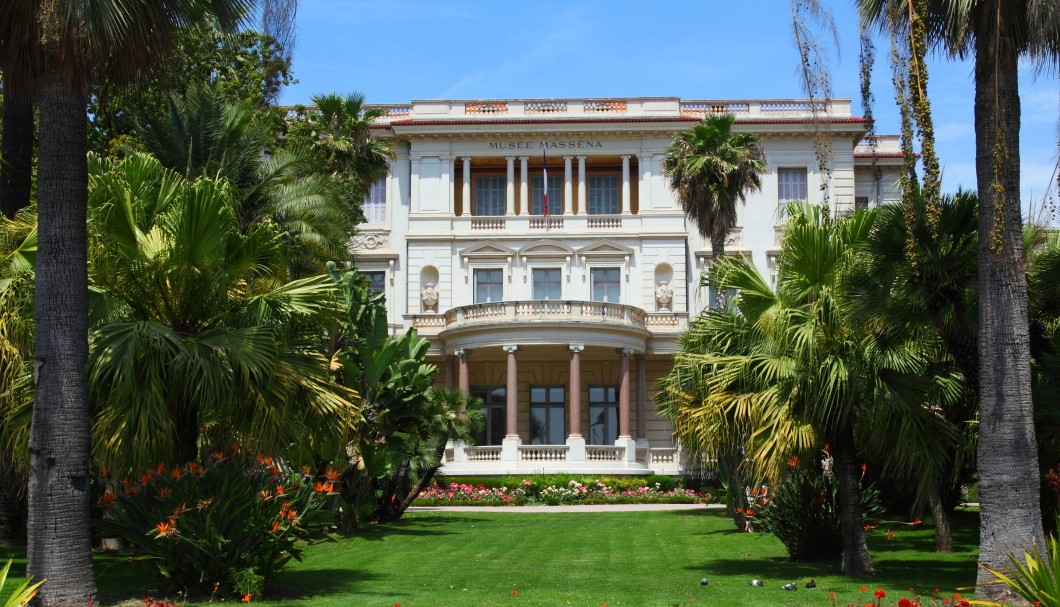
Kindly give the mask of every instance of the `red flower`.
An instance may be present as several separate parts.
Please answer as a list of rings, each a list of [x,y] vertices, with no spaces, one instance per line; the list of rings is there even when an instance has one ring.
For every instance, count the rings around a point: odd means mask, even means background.
[[[146,484],[150,482],[154,476],[150,473],[146,473],[140,477],[140,480],[141,484]]]
[[[912,607],[912,602],[907,598],[902,597],[904,598],[899,599],[898,603],[898,607]]]
[[[518,593],[518,591],[513,589],[512,591],[511,589],[511,595],[517,595]]]
[[[920,518],[916,518],[911,524],[911,525],[915,525],[914,526],[922,524],[922,520]]]
[[[864,527],[865,531],[871,531],[877,527],[875,525],[867,524]]]
[[[860,587],[860,591],[863,592],[867,591],[867,587],[863,585],[863,586]]]
[[[156,525],[157,535],[158,538],[165,537],[173,537],[179,534],[176,526],[176,522],[171,519],[168,521],[163,521]]]
[[[246,603],[247,603],[251,602],[251,598],[252,594],[248,593],[241,598],[241,602]]]
[[[881,599],[886,597],[886,592],[882,589],[879,589],[875,590],[874,594],[876,598]]]
[[[329,480],[334,482],[339,479],[340,474],[333,469],[330,465],[324,472],[324,476]]]

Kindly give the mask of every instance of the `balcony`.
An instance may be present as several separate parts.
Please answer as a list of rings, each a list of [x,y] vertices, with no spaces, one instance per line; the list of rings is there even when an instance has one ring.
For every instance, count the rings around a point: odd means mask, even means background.
[[[481,347],[508,342],[528,344],[561,345],[575,342],[619,348],[628,347],[643,347],[645,340],[654,337],[675,337],[688,327],[687,312],[648,312],[630,305],[588,301],[525,300],[477,304],[453,308],[442,314],[419,314],[406,317],[421,336],[442,338],[449,349],[460,347]]]

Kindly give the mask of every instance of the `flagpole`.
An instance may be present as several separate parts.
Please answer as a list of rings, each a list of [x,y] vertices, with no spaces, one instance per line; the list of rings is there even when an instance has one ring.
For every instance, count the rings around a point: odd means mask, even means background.
[[[548,192],[547,163],[547,148],[543,148],[542,152],[543,156],[543,212],[546,231],[550,229],[549,213]]]

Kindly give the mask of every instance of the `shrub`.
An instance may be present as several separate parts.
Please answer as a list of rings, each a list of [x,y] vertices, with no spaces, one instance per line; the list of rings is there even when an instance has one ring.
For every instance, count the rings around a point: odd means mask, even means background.
[[[764,505],[758,513],[752,513],[753,520],[778,538],[785,546],[793,561],[837,560],[842,556],[843,542],[838,484],[834,476],[817,464],[811,469],[797,467],[797,459],[792,459],[794,463],[785,478],[773,488],[770,497],[756,496],[760,505]],[[860,493],[862,514],[866,521],[882,513],[876,488],[870,486],[862,488]]]
[[[617,489],[606,482],[615,480],[602,478],[583,483],[573,478],[564,483],[537,484],[528,477],[518,481],[512,476],[512,486],[489,487],[484,483],[459,483],[437,484],[422,492],[414,503],[421,506],[470,505],[492,506],[503,505],[524,505],[543,504],[547,505],[590,504],[663,503],[709,503],[711,495],[685,489],[664,490],[659,486],[646,486],[642,480],[636,488]],[[560,478],[567,475],[549,475],[549,481]]]
[[[163,465],[133,481],[127,478],[120,483],[111,483],[121,489],[104,493],[100,499],[107,512],[97,526],[104,535],[122,538],[135,553],[135,560],[146,563],[170,589],[207,593],[219,592],[242,596],[260,596],[264,583],[292,558],[301,560],[301,541],[322,538],[334,515],[321,510],[326,496],[333,493],[338,476],[329,471],[317,481],[306,471],[299,473],[286,469],[280,463],[261,455],[254,457],[233,445],[229,452],[215,451],[205,464],[191,463],[168,471]]]

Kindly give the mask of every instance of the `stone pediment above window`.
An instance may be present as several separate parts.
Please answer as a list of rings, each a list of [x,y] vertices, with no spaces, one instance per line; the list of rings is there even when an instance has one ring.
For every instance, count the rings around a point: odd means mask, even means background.
[[[573,257],[576,253],[575,250],[571,247],[559,241],[546,240],[535,242],[520,249],[518,253],[520,257],[541,258],[552,258],[556,259]]]
[[[517,253],[514,249],[492,242],[488,241],[463,249],[458,253],[462,259],[475,258],[484,258],[507,259],[514,257]]]
[[[607,256],[624,257],[631,257],[634,253],[633,249],[612,241],[606,240],[601,240],[586,246],[578,250],[579,255],[585,257]]]

